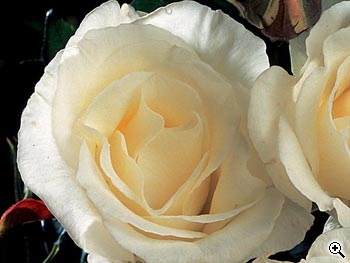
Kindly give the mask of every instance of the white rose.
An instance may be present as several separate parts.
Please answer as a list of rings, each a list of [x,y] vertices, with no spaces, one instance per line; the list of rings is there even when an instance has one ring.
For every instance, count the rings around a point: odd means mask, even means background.
[[[63,51],[59,52],[46,69],[23,113],[19,141],[18,163],[24,181],[47,205],[77,244],[89,253],[89,262],[111,262],[140,260],[150,262],[241,262],[265,251],[287,249],[301,240],[312,219],[307,211],[288,200],[272,186],[247,140],[245,121],[250,89],[257,76],[269,66],[264,43],[239,24],[220,11],[214,11],[195,2],[180,2],[157,10],[141,18],[129,5],[120,7],[116,1],[109,1],[91,12],[84,20]]]
[[[278,67],[271,68],[262,74],[253,88],[249,114],[249,128],[251,137],[277,188],[283,192],[297,203],[304,203],[301,194],[317,204],[320,210],[325,211],[337,210],[339,221],[343,226],[350,226],[350,211],[349,207],[350,193],[350,97],[350,14],[350,2],[342,2],[325,11],[318,22],[311,31],[306,41],[306,53],[308,58],[300,72],[296,72],[295,78]]]

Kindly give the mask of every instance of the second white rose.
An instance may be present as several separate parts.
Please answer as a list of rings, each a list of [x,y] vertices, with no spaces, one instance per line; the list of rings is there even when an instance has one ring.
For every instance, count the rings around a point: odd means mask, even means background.
[[[350,135],[350,50],[349,46],[350,36],[350,2],[343,2],[333,6],[324,12],[306,40],[306,62],[300,71],[295,70],[295,76],[291,76],[281,68],[273,67],[262,74],[258,79],[253,89],[249,115],[249,128],[251,137],[275,184],[278,188],[297,203],[302,204],[303,200],[300,193],[317,204],[321,211],[336,212],[340,223],[344,226],[350,227]]]

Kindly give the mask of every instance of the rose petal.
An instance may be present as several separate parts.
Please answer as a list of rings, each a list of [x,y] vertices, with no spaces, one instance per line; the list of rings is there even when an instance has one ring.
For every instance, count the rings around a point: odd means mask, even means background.
[[[158,135],[161,130],[165,127],[165,121],[163,116],[155,112],[147,105],[145,101],[143,92],[142,91],[140,102],[138,109],[136,113],[132,118],[126,125],[125,130],[121,127],[119,128],[125,137],[126,143],[127,143],[128,153],[135,161],[141,149],[148,143]]]
[[[109,260],[98,255],[94,254],[92,254],[90,253],[87,258],[87,262],[90,263],[114,263]],[[122,263],[122,261],[117,262],[115,263]]]
[[[186,263],[190,263],[198,261],[198,259],[202,259],[202,261],[206,262],[201,250],[194,242],[190,242],[178,240],[174,240],[173,236],[170,240],[164,239],[155,239],[148,237],[142,233],[139,232],[129,225],[122,222],[114,218],[106,217],[105,220],[105,224],[116,240],[122,240],[123,245],[133,253],[136,254],[146,262],[157,262],[161,259],[163,263],[181,262]]]
[[[75,46],[65,49],[63,57],[59,69],[59,74],[58,87],[53,106],[53,121],[55,137],[60,146],[60,150],[63,156],[70,165],[76,167],[79,150],[80,141],[75,135],[73,129],[74,123],[79,115],[91,102],[95,96],[113,81],[122,78],[130,72],[147,71],[151,71],[152,67],[167,59],[168,56],[177,52],[172,50],[177,49],[186,48],[188,58],[196,58],[197,56],[179,39],[167,32],[152,26],[126,24],[116,27],[112,27],[89,31],[83,39]],[[173,48],[175,44],[179,48]]]
[[[336,75],[336,79],[334,85],[332,89],[335,89],[335,94],[334,92],[333,96],[332,114],[333,118],[342,117],[340,116],[350,115],[350,107],[345,101],[343,102],[350,93],[348,84],[350,80],[350,74],[349,70],[350,66],[350,57],[347,57],[337,70]],[[330,93],[331,93],[331,88],[329,92]]]
[[[232,210],[236,207],[249,203],[255,200],[259,195],[265,191],[266,184],[261,180],[251,175],[247,168],[247,163],[249,156],[249,147],[242,136],[240,142],[236,149],[232,149],[230,154],[220,167],[220,174],[216,188],[210,208],[210,214],[219,213]]]
[[[233,217],[253,206],[262,199],[264,198],[264,194],[262,191],[255,199],[248,203],[231,210],[219,213],[206,214],[189,216],[183,215],[167,215],[156,217],[151,217],[153,218],[161,220],[175,219],[189,221],[187,222],[202,223],[214,223],[218,221],[222,221]]]
[[[44,75],[36,86],[35,91],[22,115],[21,128],[19,132],[18,143],[18,163],[19,169],[25,184],[43,200],[55,216],[65,227],[72,238],[77,244],[88,252],[97,252],[102,255],[112,255],[116,258],[124,260],[131,260],[133,255],[121,247],[117,242],[112,240],[109,234],[104,227],[99,217],[90,203],[87,196],[76,180],[73,171],[62,158],[57,147],[55,140],[52,134],[51,118],[52,100],[55,93],[57,68],[63,52],[59,52],[47,67]],[[93,235],[98,228],[98,237],[104,240],[110,244],[106,247],[99,240],[87,238],[91,235]]]
[[[248,126],[250,135],[254,145],[262,160],[265,164],[268,171],[277,189],[284,193],[287,197],[305,208],[310,208],[311,204],[295,187],[290,180],[279,161],[278,154],[278,144],[277,140],[278,126],[278,119],[284,107],[292,111],[293,109],[289,106],[287,102],[292,100],[292,87],[296,84],[296,80],[283,70],[277,67],[272,67],[263,73],[257,80],[251,94],[251,100],[248,115]],[[267,112],[270,114],[259,114],[262,112]],[[283,88],[279,85],[283,82]]]
[[[87,14],[80,24],[74,35],[69,40],[66,47],[70,47],[76,45],[84,36],[87,32],[94,29],[98,29],[108,27],[115,27],[123,23],[130,23],[140,17],[131,5],[123,4],[121,8],[118,2],[114,0],[109,1],[104,3]]]
[[[143,172],[145,177],[145,182],[144,189],[146,198],[151,207],[158,209],[162,207],[184,182],[185,182],[197,165],[201,158],[202,151],[203,129],[203,125],[197,116],[194,120],[179,127],[167,129],[163,129],[154,140],[153,140],[141,150],[137,159],[137,163]]]
[[[282,116],[279,122],[279,136],[278,134],[280,157],[282,162],[285,168],[290,179],[293,183],[299,190],[301,192],[312,201],[316,202],[319,207],[321,211],[330,210],[333,208],[332,202],[332,198],[329,197],[320,186],[313,176],[307,161],[304,155],[301,147],[297,139],[295,134],[291,128],[287,120]]]
[[[274,228],[272,232],[268,238],[259,248],[256,252],[257,255],[265,252],[263,251],[268,251],[272,254],[278,252],[287,250],[292,249],[295,245],[300,243],[304,239],[306,231],[310,228],[313,222],[314,218],[310,213],[303,208],[291,201],[286,199],[282,210],[280,215],[276,221]]]
[[[323,233],[328,232],[334,229],[341,228],[342,226],[337,218],[330,215],[327,220],[324,224],[323,231]],[[336,200],[337,200],[336,198],[333,202],[333,203],[336,208]]]
[[[125,204],[129,204],[127,207],[131,208],[135,212],[142,215],[145,211],[153,216],[164,214],[177,214],[182,213],[182,208],[184,199],[192,188],[196,178],[197,178],[207,163],[208,153],[204,154],[202,158],[197,165],[192,174],[188,179],[167,202],[161,209],[157,210],[152,209],[147,203],[144,195],[143,186],[143,175],[141,171],[134,160],[128,156],[125,155],[127,154],[124,150],[124,154],[119,156],[118,158],[126,158],[126,162],[122,162],[126,166],[122,169],[129,169],[129,172],[125,174],[130,177],[135,177],[140,179],[140,183],[141,189],[134,192],[122,181],[118,174],[115,173],[110,158],[110,152],[108,143],[106,142],[103,146],[101,154],[101,165],[105,173],[111,180],[114,187],[124,195],[121,195],[112,189],[114,194]],[[120,132],[116,132],[114,136],[118,139],[120,143],[124,140]],[[131,205],[125,197],[134,202]],[[138,206],[140,206],[145,210],[140,210]],[[136,178],[128,178],[128,180],[132,180]],[[141,193],[137,195],[136,193]],[[134,186],[138,184],[134,184]]]
[[[337,130],[343,134],[343,139],[344,137],[346,142],[348,138],[349,140],[349,131],[346,131],[349,129],[350,125],[350,114],[349,116],[338,118],[334,120],[334,124]]]
[[[323,93],[327,86],[327,77],[326,70],[320,67],[314,70],[303,82],[295,107],[295,132],[304,153],[311,167],[313,173],[316,177],[319,171],[319,162],[318,139],[316,135],[318,130],[318,118],[319,106]]]
[[[283,204],[283,196],[276,191],[271,189],[262,201],[258,203],[253,207],[240,215],[230,224],[223,229],[207,237],[194,242],[188,242],[176,240],[161,240],[149,238],[139,233],[131,227],[116,220],[112,222],[107,217],[105,223],[115,238],[122,241],[124,246],[131,251],[147,262],[159,262],[160,257],[163,263],[178,262],[190,263],[191,262],[206,262],[210,263],[219,262],[242,262],[249,258],[251,254],[267,237],[272,230],[276,219],[279,215]]]
[[[268,173],[264,164],[260,158],[256,150],[252,144],[250,142],[249,153],[249,158],[247,162],[247,167],[251,175],[260,179],[265,182],[266,185],[269,186],[273,185],[273,183],[269,174]]]
[[[342,227],[350,227],[350,215],[349,206],[344,203],[345,202],[337,198],[336,197],[333,201],[333,204],[335,209],[337,213],[337,218]]]
[[[133,73],[111,85],[98,95],[93,101],[85,112],[81,119],[85,124],[91,126],[95,129],[100,130],[108,136],[117,126],[123,125],[127,125],[126,130],[129,124],[118,124],[122,118],[123,115],[130,115],[125,110],[133,107],[126,107],[132,102],[128,102],[132,99],[135,100],[133,93],[137,92],[132,90],[137,87],[142,88],[143,86],[147,87],[148,80],[153,81],[160,78],[159,75],[156,79],[154,74],[154,77],[148,78],[147,73]],[[194,101],[188,103],[189,106],[184,108],[185,110],[192,111],[188,107],[191,107],[198,112],[202,112],[201,106],[197,98],[197,101],[194,105]],[[190,140],[193,147],[201,152],[202,144],[201,136],[195,136],[195,139],[199,141],[199,145],[193,144],[194,140]],[[183,92],[187,92],[182,96],[189,97],[198,96],[184,86]],[[174,86],[175,84],[179,92],[181,82],[175,81]],[[171,93],[172,86],[168,83],[163,85],[163,91],[167,85],[170,88],[169,92]],[[119,100],[118,107],[113,107],[115,99]],[[196,165],[199,160],[200,156],[197,153],[198,159],[191,162]],[[142,163],[142,153],[137,159]],[[164,158],[167,160],[177,161],[174,158]],[[158,91],[156,94],[161,97],[162,92]],[[144,96],[148,96],[145,93],[148,88],[143,90]],[[125,179],[135,178],[128,175]],[[158,190],[164,190],[164,187],[159,187]],[[185,158],[187,162],[191,160],[190,158]],[[167,191],[170,196],[174,193]],[[185,101],[182,102],[183,106],[186,106]],[[184,165],[177,165],[177,167],[184,167]],[[130,137],[131,144],[134,139]],[[166,77],[160,77],[165,81]],[[131,117],[123,117],[127,120]],[[113,159],[118,160],[117,155]],[[135,79],[140,81],[135,83]],[[103,125],[103,123],[108,123],[108,125]],[[175,151],[169,151],[169,153],[173,153]],[[113,156],[115,151],[111,151]],[[156,193],[153,189],[151,193]],[[161,199],[158,198],[155,200],[159,201]],[[188,147],[186,143],[186,152]],[[151,167],[158,167],[159,165],[153,166]],[[129,133],[125,130],[126,135]],[[178,149],[179,145],[174,148]],[[169,103],[167,103],[167,107],[169,107]],[[108,121],[104,119],[109,118]],[[191,156],[195,156],[193,153]],[[161,143],[162,148],[163,143]]]
[[[165,215],[157,216],[149,216],[143,217],[153,222],[164,225],[182,229],[186,229],[194,231],[200,231],[205,233],[210,234],[222,228],[226,225],[236,216],[245,211],[249,209],[255,205],[264,198],[263,193],[259,195],[251,202],[221,213],[206,214],[191,216],[181,215],[169,216]]]
[[[207,167],[193,189],[193,195],[198,194],[208,186],[208,178],[211,173],[215,171],[231,149],[234,142],[238,138],[235,134],[239,132],[239,124],[240,112],[236,101],[235,94],[230,85],[224,81],[220,75],[207,65],[197,60],[189,60],[184,57],[178,58],[172,57],[176,61],[164,61],[156,70],[158,74],[170,76],[189,84],[193,88],[194,88],[202,100],[203,104],[207,106],[206,115],[208,127],[215,127],[215,129],[209,129],[210,145],[210,158]],[[194,200],[194,196],[188,196],[186,203],[190,204],[190,200]],[[221,111],[224,107],[228,111]],[[185,215],[191,212],[184,211]],[[185,55],[185,53],[179,55]],[[235,85],[240,85],[236,83]]]
[[[110,137],[118,126],[122,126],[123,118],[126,122],[137,112],[140,99],[140,90],[139,86],[153,75],[153,73],[143,72],[136,72],[127,75],[123,78],[115,80],[96,96],[93,99],[89,105],[80,116],[79,120],[85,125],[98,131],[106,137]]]
[[[294,75],[298,75],[303,66],[307,59],[305,42],[307,37],[309,36],[309,31],[304,31],[296,37],[292,39],[289,40],[289,48],[291,63],[291,68]]]
[[[350,7],[350,2],[345,1],[340,4],[335,5],[331,7],[322,14],[319,20],[312,29],[309,36],[306,40],[306,47],[308,58],[308,62],[315,60],[319,65],[323,65],[323,44],[328,36],[332,35],[335,32],[342,28],[348,27],[350,24],[350,19],[349,15]],[[328,22],[332,20],[332,23]]]
[[[121,133],[117,130],[110,139],[111,146],[106,139],[102,149],[100,159],[101,167],[113,186],[111,189],[118,199],[130,209],[139,214],[148,214],[144,211],[149,211],[150,209],[143,195],[143,190],[144,180],[142,172],[137,165],[135,161],[129,156],[127,152],[125,139]],[[117,159],[113,158],[113,155],[118,155]],[[139,206],[143,208],[141,210]]]
[[[111,232],[107,231],[103,221],[100,218],[89,225],[86,230],[85,228],[83,250],[89,253],[96,253],[102,257],[107,257],[113,259],[113,263],[116,261],[133,261],[135,256],[125,249],[124,247],[120,246],[120,241],[112,239]],[[81,216],[80,219],[84,217]]]
[[[319,236],[314,242],[311,246],[308,252],[308,254],[306,258],[307,260],[324,256],[324,257],[329,256],[333,258],[333,259],[337,259],[338,257],[342,259],[342,263],[344,260],[338,255],[331,254],[328,248],[331,242],[338,242],[341,246],[341,252],[345,255],[345,262],[349,257],[350,259],[350,250],[348,245],[347,247],[347,245],[349,241],[350,232],[350,228],[339,228],[325,233]]]
[[[331,118],[333,118],[334,124],[339,131],[344,128],[344,123],[349,116],[350,118],[350,106],[348,102],[350,98],[350,90],[348,84],[350,80],[349,67],[350,69],[350,57],[347,57],[343,63],[340,66],[337,72],[337,78],[333,88],[330,93],[328,100],[328,112],[331,112]],[[343,128],[338,128],[337,125],[338,125]]]
[[[142,218],[123,205],[118,198],[116,198],[110,190],[108,186],[97,167],[85,142],[83,143],[81,148],[79,166],[77,174],[77,178],[86,190],[89,197],[105,220],[107,217],[111,217],[113,222],[119,222],[120,220],[124,222],[132,225],[146,232],[152,233],[165,236],[169,235],[186,238],[199,238],[207,235],[200,232],[190,231],[172,228],[155,224]]]
[[[166,128],[170,128],[182,125],[189,120],[194,112],[204,121],[204,110],[203,105],[198,93],[190,86],[186,83],[175,79],[160,75],[155,74],[141,85],[143,98],[149,107],[155,112],[159,113],[165,120],[165,124]]]
[[[177,214],[182,213],[182,207],[184,202],[184,198],[186,198],[191,190],[196,179],[200,174],[207,163],[208,157],[207,153],[204,154],[202,158],[198,163],[196,167],[191,175],[187,180],[168,201],[161,209],[155,210],[148,205],[144,196],[143,186],[141,190],[141,197],[140,201],[134,194],[130,189],[119,177],[114,171],[111,162],[109,165],[108,157],[109,153],[108,144],[105,144],[102,150],[101,159],[101,163],[103,168],[106,173],[111,179],[114,187],[115,187],[125,195],[124,197],[120,197],[117,195],[124,203],[125,201],[125,197],[129,198],[130,200],[139,201],[138,205],[141,205],[150,215],[155,216],[163,214]],[[128,157],[133,164],[135,171],[139,169],[136,165],[135,161]],[[141,179],[141,185],[143,185],[142,180],[143,173],[139,171],[137,176]],[[139,214],[144,214],[139,210],[137,210]],[[135,203],[132,208],[135,212]]]
[[[144,195],[144,188],[145,180],[144,175],[137,163],[136,158],[140,150],[137,148],[142,148],[145,144],[154,139],[163,130],[165,123],[164,118],[150,109],[146,104],[142,98],[137,113],[127,125],[124,131],[122,128],[121,131],[116,130],[110,139],[111,149],[111,158],[113,166],[116,172],[123,181],[141,197]]]
[[[87,262],[90,263],[126,263],[125,261],[115,260],[112,261],[107,259],[107,258],[102,257],[96,254],[89,254],[87,258]]]
[[[332,114],[333,118],[338,118],[344,116],[350,116],[350,103],[348,103],[350,100],[350,89],[347,90],[342,93],[336,93],[340,95],[339,96],[338,98],[334,98],[335,100],[332,107]],[[350,76],[349,78],[347,82],[349,83],[350,81]]]
[[[219,176],[215,191],[212,200],[210,207],[210,214],[222,213],[225,211],[237,210],[240,208],[245,206],[250,203],[254,203],[265,192],[266,184],[261,180],[252,176],[247,168],[247,163],[249,156],[249,149],[247,143],[242,135],[239,144],[236,148],[233,148],[230,154],[220,167]],[[218,223],[207,225],[204,231],[210,233],[222,228],[229,221],[222,221]]]
[[[334,33],[326,38],[323,45],[323,49],[324,61],[325,65],[329,72],[331,72],[330,76],[335,76],[338,69],[344,61],[346,59],[349,57],[350,53],[349,49],[347,48],[347,44],[350,40],[350,28],[343,28]]]
[[[234,83],[238,81],[242,83],[246,88],[250,88],[258,75],[269,66],[268,58],[265,52],[266,47],[264,43],[241,25],[219,10],[213,11],[207,7],[192,1],[184,1],[179,3],[171,4],[166,7],[160,8],[154,12],[139,19],[134,23],[151,24],[166,30],[179,37],[195,49],[196,53],[206,62],[214,68],[226,78]],[[191,23],[188,23],[188,17],[191,17]]]
[[[279,192],[272,188],[267,190],[264,198],[253,207],[247,210],[236,217],[225,227],[203,239],[196,241],[204,253],[207,262],[244,262],[253,257],[256,256],[254,253],[268,237],[271,233],[280,214],[284,203],[284,197]]]
[[[341,198],[350,199],[350,192],[347,186],[350,182],[349,172],[350,170],[350,154],[348,141],[349,135],[347,134],[337,130],[333,121],[332,114],[332,106],[336,90],[334,87],[328,101],[324,102],[320,109],[319,118],[319,140],[320,162],[320,169],[318,181],[319,181],[321,186],[327,191]]]
[[[198,196],[199,200],[195,196],[192,200],[194,204],[192,208],[195,210],[197,210],[192,213],[185,213],[183,208],[186,203],[186,199],[191,192],[196,181],[199,177],[206,166],[208,162],[209,156],[208,152],[203,154],[201,159],[192,173],[185,182],[181,185],[173,196],[169,200],[157,213],[153,213],[152,215],[158,215],[165,214],[169,215],[184,214],[193,214],[197,215],[199,210],[195,208],[198,206],[202,207],[204,201],[202,196]]]

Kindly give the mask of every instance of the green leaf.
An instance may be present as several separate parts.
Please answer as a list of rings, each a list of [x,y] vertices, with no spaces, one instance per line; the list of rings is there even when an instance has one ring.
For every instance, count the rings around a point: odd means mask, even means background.
[[[178,2],[180,0],[133,0],[131,3],[131,4],[137,11],[141,11],[149,13],[160,7],[165,6],[169,4],[174,2]]]
[[[49,60],[51,60],[59,50],[63,49],[65,46],[70,37],[74,34],[75,30],[73,26],[67,22],[62,19],[58,19],[58,20],[51,21],[48,26],[47,37],[47,55]]]

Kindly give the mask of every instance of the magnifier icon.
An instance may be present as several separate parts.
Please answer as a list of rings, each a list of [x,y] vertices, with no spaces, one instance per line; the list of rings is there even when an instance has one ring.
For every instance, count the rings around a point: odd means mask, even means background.
[[[330,242],[329,249],[330,253],[334,254],[338,254],[344,258],[345,258],[345,256],[341,251],[341,245],[337,242],[332,242],[331,244]]]

